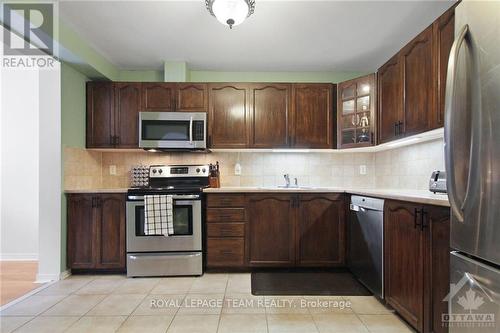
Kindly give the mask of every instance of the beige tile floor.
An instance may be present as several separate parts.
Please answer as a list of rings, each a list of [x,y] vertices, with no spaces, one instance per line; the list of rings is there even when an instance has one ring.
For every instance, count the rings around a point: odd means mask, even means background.
[[[108,332],[229,333],[272,333],[277,332],[330,333],[396,333],[413,332],[406,324],[372,297],[317,297],[313,296],[273,297],[251,295],[250,274],[206,274],[202,277],[128,279],[124,276],[115,275],[89,276],[73,276],[58,282],[20,302],[0,311],[0,332]]]

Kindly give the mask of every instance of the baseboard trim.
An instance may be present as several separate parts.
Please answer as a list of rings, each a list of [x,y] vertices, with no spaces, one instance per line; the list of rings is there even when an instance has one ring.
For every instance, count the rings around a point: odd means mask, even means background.
[[[66,270],[60,273],[59,279],[62,280],[67,278],[71,275],[71,271],[69,270],[70,269]]]
[[[1,253],[0,256],[0,260],[3,261],[37,261],[38,259],[38,253]]]

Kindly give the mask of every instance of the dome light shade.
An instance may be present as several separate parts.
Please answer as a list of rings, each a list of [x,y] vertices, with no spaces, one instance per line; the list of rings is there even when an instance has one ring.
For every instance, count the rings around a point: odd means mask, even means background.
[[[255,4],[255,0],[206,0],[206,6],[208,10],[219,22],[232,28],[232,27],[240,24],[249,16],[254,12]]]

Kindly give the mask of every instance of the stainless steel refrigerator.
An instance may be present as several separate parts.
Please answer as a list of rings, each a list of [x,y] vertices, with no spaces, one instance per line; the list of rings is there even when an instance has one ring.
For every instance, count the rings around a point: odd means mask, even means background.
[[[450,53],[446,86],[445,119],[445,158],[448,193],[452,213],[451,226],[451,267],[450,276],[449,313],[442,316],[443,322],[450,327],[450,332],[500,332],[500,64],[500,1],[462,1],[457,7],[455,13],[455,40]]]

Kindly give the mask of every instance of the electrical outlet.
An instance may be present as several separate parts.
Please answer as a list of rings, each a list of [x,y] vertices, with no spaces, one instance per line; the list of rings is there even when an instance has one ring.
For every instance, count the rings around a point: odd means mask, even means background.
[[[109,168],[109,174],[112,175],[116,175],[117,173],[116,169],[116,165],[110,165]]]
[[[236,163],[234,167],[234,174],[237,175],[241,175],[242,170],[241,169],[241,165],[238,163]]]
[[[359,167],[359,171],[360,175],[366,175],[367,171],[366,169],[366,165],[360,165]]]

